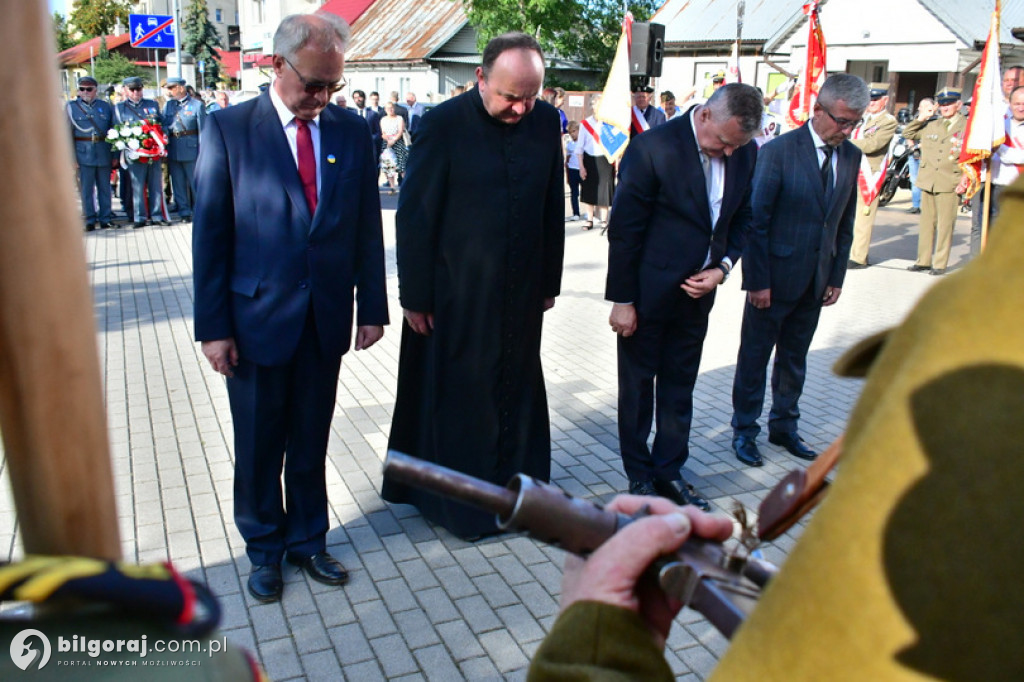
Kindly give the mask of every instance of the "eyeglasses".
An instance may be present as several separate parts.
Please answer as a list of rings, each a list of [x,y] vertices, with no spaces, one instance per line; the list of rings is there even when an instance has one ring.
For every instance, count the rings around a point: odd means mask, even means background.
[[[140,86],[131,86],[127,88],[130,91],[141,91],[144,89]]]
[[[78,91],[88,92],[96,90],[96,86],[79,86]]]
[[[851,120],[843,118],[838,118],[831,113],[827,108],[819,104],[821,107],[836,124],[842,129],[852,129],[860,126],[864,121],[863,117],[856,120]]]
[[[316,95],[325,90],[330,94],[337,92],[344,88],[347,84],[347,80],[343,78],[339,81],[331,82],[311,81],[306,79],[291,63],[287,58],[282,55],[282,58],[285,62],[294,72],[304,87],[306,93],[312,95]]]

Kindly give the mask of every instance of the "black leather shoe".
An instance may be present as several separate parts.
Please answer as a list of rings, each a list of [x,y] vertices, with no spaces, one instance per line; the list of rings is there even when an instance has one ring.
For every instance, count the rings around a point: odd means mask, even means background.
[[[631,479],[629,482],[629,494],[649,496],[657,496],[658,494],[650,481],[640,481]]]
[[[98,226],[104,229],[109,229],[114,227],[114,226],[113,222],[109,221],[105,221],[103,222],[98,224]]]
[[[816,459],[817,455],[796,433],[792,434],[770,434],[768,439],[770,443],[781,446],[794,456],[807,460],[812,460]]]
[[[135,221],[133,224],[133,228],[136,229],[140,229],[146,226],[146,222]]]
[[[921,209],[916,207],[913,207],[905,211],[909,214],[919,214],[921,213]]]
[[[85,230],[86,232],[90,232],[95,230],[99,224],[100,223],[86,223],[85,226]]]
[[[915,265],[908,266],[907,270],[913,272],[918,272],[929,271],[932,269],[931,266],[925,266],[914,264]]]
[[[870,266],[868,263],[860,263],[849,259],[848,263],[847,270],[855,270],[864,269]]]
[[[710,505],[708,501],[697,494],[693,486],[682,480],[667,481],[655,480],[653,483],[654,490],[660,495],[668,499],[681,506],[692,505],[702,510],[706,511],[710,511]]]
[[[746,436],[738,436],[733,439],[732,446],[739,460],[745,464],[757,467],[763,466],[764,462],[754,439]]]
[[[247,582],[248,591],[255,599],[263,603],[275,602],[280,600],[283,592],[283,583],[280,565],[273,565],[253,566]]]
[[[301,559],[289,558],[288,561],[304,570],[312,579],[325,584],[338,586],[343,585],[348,581],[348,573],[344,568],[341,563],[325,551],[321,551],[309,557]]]
[[[940,276],[945,274],[945,268],[935,268],[931,270],[930,274],[934,276]]]

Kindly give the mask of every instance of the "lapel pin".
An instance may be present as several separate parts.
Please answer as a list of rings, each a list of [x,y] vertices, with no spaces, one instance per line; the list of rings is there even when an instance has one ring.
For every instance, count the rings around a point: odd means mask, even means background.
[[[327,155],[327,160],[329,164],[334,164],[336,161],[336,157],[332,154]]]

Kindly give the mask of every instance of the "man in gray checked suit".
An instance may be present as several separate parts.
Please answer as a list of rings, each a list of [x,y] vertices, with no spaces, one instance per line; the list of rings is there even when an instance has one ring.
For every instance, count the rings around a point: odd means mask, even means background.
[[[106,142],[107,131],[112,127],[113,109],[109,103],[97,97],[98,85],[96,78],[85,76],[78,80],[79,97],[66,104],[66,112],[69,119],[78,173],[82,209],[87,231],[92,231],[98,227],[113,227],[113,218],[110,177],[112,168],[111,146]]]
[[[861,151],[848,140],[869,102],[868,87],[859,77],[841,73],[828,78],[820,91],[810,122],[765,144],[760,150],[754,174],[751,205],[752,219],[742,260],[743,289],[747,291],[733,393],[733,448],[741,462],[755,467],[764,464],[755,442],[764,399],[767,362],[775,349],[775,360],[772,376],[772,406],[768,422],[770,443],[780,445],[796,457],[812,460],[818,455],[797,434],[798,404],[806,373],[806,356],[823,306],[836,304],[841,292],[852,242],[857,199],[856,186]]]
[[[162,198],[162,180],[160,163],[141,160],[132,161],[122,154],[122,163],[128,163],[132,181],[132,190],[134,214],[134,225],[136,229],[155,222],[164,225],[170,224]],[[138,77],[130,77],[123,80],[123,85],[127,88],[128,98],[115,106],[115,118],[118,123],[151,119],[160,121],[159,105],[155,101],[143,98],[143,80]]]
[[[168,97],[163,116],[163,126],[168,138],[168,164],[173,194],[179,217],[182,222],[191,222],[192,213],[193,176],[199,149],[199,135],[207,114],[203,102],[187,94],[185,79],[176,77],[170,77],[165,80]]]

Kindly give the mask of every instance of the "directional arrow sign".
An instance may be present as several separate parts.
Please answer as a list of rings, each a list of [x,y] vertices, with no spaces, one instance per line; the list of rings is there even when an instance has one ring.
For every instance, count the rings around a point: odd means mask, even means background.
[[[151,15],[129,14],[129,30],[131,38],[131,46],[138,48],[151,48],[174,49],[176,45],[176,36],[173,17],[168,15]]]

